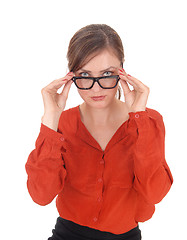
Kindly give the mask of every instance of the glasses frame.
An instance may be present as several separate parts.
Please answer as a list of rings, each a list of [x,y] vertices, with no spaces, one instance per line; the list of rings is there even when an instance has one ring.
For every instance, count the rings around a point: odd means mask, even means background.
[[[118,83],[118,82],[120,79],[119,75],[114,75],[110,76],[96,77],[73,77],[72,80],[75,84],[78,89],[84,90],[88,90],[92,88],[94,86],[95,82],[97,82],[101,88],[106,89],[112,89],[116,87]],[[104,87],[100,84],[99,80],[102,79],[109,78],[113,78],[115,77],[116,79],[116,83],[114,87]],[[76,80],[78,79],[89,79],[93,80],[93,85],[92,83],[91,87],[87,88],[81,88],[77,85]]]

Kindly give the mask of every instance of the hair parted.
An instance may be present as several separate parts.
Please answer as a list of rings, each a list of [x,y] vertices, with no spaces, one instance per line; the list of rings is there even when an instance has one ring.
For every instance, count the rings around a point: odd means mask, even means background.
[[[73,72],[77,71],[85,65],[87,61],[91,60],[94,56],[96,56],[99,52],[103,50],[108,49],[112,50],[117,57],[121,63],[122,68],[123,67],[124,57],[124,52],[123,45],[121,39],[115,30],[109,26],[105,24],[91,24],[82,28],[75,33],[71,39],[69,43],[67,55],[68,65],[69,71],[73,71]],[[121,95],[121,89],[119,85],[118,90],[118,99],[120,99]]]

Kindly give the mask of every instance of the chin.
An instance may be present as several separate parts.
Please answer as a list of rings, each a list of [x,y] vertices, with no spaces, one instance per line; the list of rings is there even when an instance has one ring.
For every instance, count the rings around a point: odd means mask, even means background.
[[[87,100],[89,101],[85,100],[84,100],[86,104],[93,108],[95,108],[99,109],[108,107],[115,99],[115,98],[110,99],[110,102],[108,98],[107,100],[107,95],[104,100],[99,101],[95,101],[91,99]]]

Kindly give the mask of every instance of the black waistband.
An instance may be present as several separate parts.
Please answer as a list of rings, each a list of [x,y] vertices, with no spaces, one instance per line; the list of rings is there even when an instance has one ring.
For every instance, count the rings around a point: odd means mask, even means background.
[[[136,240],[140,240],[141,238],[141,232],[139,228],[139,224],[138,226],[125,233],[121,234],[115,234],[108,232],[98,230],[93,228],[88,228],[90,227],[80,225],[69,220],[64,219],[60,217],[57,219],[57,223],[56,227],[60,227],[60,225],[64,225],[67,229],[75,234],[76,234],[86,239],[86,238],[93,239],[113,240]]]

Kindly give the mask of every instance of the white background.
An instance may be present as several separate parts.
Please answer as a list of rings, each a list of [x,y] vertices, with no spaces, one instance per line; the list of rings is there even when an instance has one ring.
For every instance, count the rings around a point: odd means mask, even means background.
[[[66,56],[69,41],[75,32],[84,26],[93,23],[104,23],[109,25],[117,31],[123,41],[125,53],[125,60],[124,67],[127,73],[137,78],[150,88],[150,94],[148,100],[147,107],[155,109],[163,115],[166,131],[165,147],[166,151],[166,160],[172,172],[174,179],[174,183],[169,193],[156,207],[156,211],[153,217],[148,221],[140,224],[143,240],[185,239],[186,235],[185,231],[186,227],[185,216],[187,212],[186,163],[187,159],[186,154],[187,117],[186,110],[186,87],[187,77],[186,73],[187,43],[186,24],[187,20],[186,9],[186,1],[172,1],[162,0],[156,1],[144,0],[86,1],[34,0],[30,1],[22,0],[13,1],[8,0],[0,2],[0,69],[0,102],[1,138],[0,197],[1,239],[11,239],[44,240],[51,236],[58,215],[54,201],[49,205],[43,207],[36,204],[31,200],[26,187],[27,176],[25,170],[25,165],[28,155],[34,147],[35,141],[39,133],[41,118],[43,114],[43,103],[41,95],[41,89],[55,79],[62,77],[68,72]],[[82,100],[78,95],[76,87],[72,84],[67,102],[66,109],[82,104]]]

